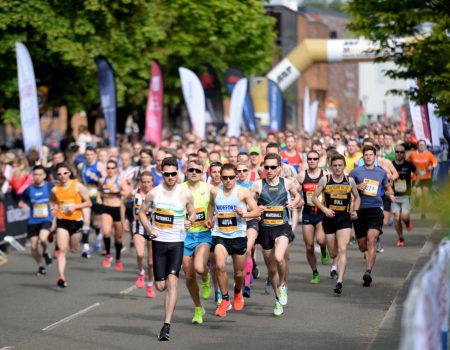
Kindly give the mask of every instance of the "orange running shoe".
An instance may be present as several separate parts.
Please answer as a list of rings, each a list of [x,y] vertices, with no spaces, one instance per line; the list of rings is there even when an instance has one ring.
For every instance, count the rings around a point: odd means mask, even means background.
[[[156,296],[153,286],[149,285],[147,287],[147,293],[146,297],[149,298],[155,298]]]
[[[235,311],[241,311],[244,307],[244,300],[242,291],[239,293],[235,293],[234,296],[234,307]]]
[[[112,258],[110,254],[107,254],[105,257],[104,261],[103,262],[103,267],[108,268],[111,266]]]
[[[221,317],[225,317],[228,310],[230,310],[232,307],[230,300],[222,299],[221,303],[220,303],[215,312],[215,315]]]
[[[115,265],[115,270],[120,272],[123,271],[123,265],[121,259],[117,259]]]
[[[138,274],[138,277],[135,284],[137,288],[142,289],[140,288],[144,288],[145,282],[145,274]]]

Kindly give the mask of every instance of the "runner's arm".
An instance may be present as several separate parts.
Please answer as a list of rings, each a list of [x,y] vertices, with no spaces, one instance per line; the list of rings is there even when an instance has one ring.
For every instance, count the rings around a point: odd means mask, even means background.
[[[139,220],[143,226],[145,231],[149,233],[149,235],[153,238],[157,237],[157,236],[156,232],[154,232],[146,215],[150,208],[154,198],[154,192],[152,189],[146,196],[144,200],[138,213],[139,219]]]
[[[326,176],[323,176],[320,180],[316,189],[312,197],[312,201],[316,207],[317,207],[328,217],[333,217],[334,215],[334,211],[329,209],[323,205],[323,204],[318,198],[326,186],[327,178]]]
[[[301,205],[305,204],[301,202],[303,202],[302,196],[300,196],[299,191],[298,193],[299,188],[294,181],[290,181],[285,185],[287,185],[287,189],[291,195],[291,199],[292,200],[287,203],[287,208],[292,210],[296,208],[301,204]]]
[[[196,220],[196,214],[194,204],[194,200],[193,196],[191,192],[185,189],[186,207],[188,214],[188,218],[185,222],[185,229],[189,229]]]
[[[358,189],[355,182],[353,178],[349,178],[349,182],[351,186],[352,190],[353,199],[353,203],[352,207],[351,216],[356,218],[357,214],[355,213],[359,210],[360,204],[360,199],[361,201],[359,194]]]
[[[92,206],[92,203],[90,199],[89,195],[85,186],[78,182],[77,183],[77,190],[80,195],[82,199],[82,203],[75,205],[75,209],[80,209],[87,208]]]
[[[259,218],[260,216],[260,211],[254,198],[251,191],[245,188],[241,188],[240,191],[242,193],[243,199],[242,197],[243,202],[247,205],[248,211],[244,213],[241,214],[242,218],[248,219],[252,219]]]

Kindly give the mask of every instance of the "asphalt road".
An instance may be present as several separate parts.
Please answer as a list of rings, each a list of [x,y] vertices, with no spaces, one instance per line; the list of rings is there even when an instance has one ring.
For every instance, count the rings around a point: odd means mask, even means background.
[[[102,257],[97,255],[86,261],[77,254],[69,257],[66,276],[70,287],[60,290],[56,285],[57,274],[55,264],[49,267],[47,276],[35,277],[36,268],[29,252],[10,252],[8,264],[0,266],[0,349],[111,349],[235,349],[239,348],[258,349],[395,349],[399,344],[401,306],[407,292],[408,283],[418,268],[417,263],[426,261],[440,237],[430,241],[433,223],[416,221],[413,233],[406,233],[406,247],[395,248],[396,237],[392,228],[386,228],[382,239],[386,252],[379,254],[373,273],[374,282],[370,288],[363,287],[361,278],[365,267],[363,258],[355,245],[349,247],[348,269],[344,283],[344,294],[340,297],[333,296],[334,280],[329,279],[329,267],[320,265],[321,280],[318,285],[311,285],[309,281],[311,274],[306,261],[304,244],[298,231],[292,248],[289,281],[289,302],[282,317],[278,318],[272,315],[274,297],[263,292],[266,273],[260,253],[257,258],[262,276],[254,282],[251,299],[246,299],[246,306],[240,314],[231,310],[223,320],[214,316],[215,307],[212,299],[204,302],[207,312],[202,325],[192,325],[193,305],[184,284],[184,277],[180,279],[179,296],[171,331],[171,341],[162,343],[156,340],[163,321],[163,295],[158,294],[155,299],[145,299],[145,291],[134,288],[136,273],[134,251],[129,249],[124,252],[124,272],[119,272],[101,267]]]

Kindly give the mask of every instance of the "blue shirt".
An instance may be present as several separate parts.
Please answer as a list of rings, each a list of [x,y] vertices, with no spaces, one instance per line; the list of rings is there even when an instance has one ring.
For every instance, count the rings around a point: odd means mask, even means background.
[[[50,205],[49,201],[53,184],[46,182],[45,181],[42,187],[36,187],[33,183],[28,187],[22,195],[22,200],[27,203],[30,207],[30,217],[28,223],[31,224],[40,224],[46,222],[53,222],[53,217],[51,214]]]
[[[357,167],[352,170],[349,175],[351,177],[355,180],[356,184],[358,185],[363,182],[367,184],[365,189],[359,192],[361,199],[360,209],[370,208],[383,207],[383,201],[381,197],[382,193],[384,193],[384,187],[388,182],[388,178],[386,172],[380,167],[376,166],[372,169],[368,169],[364,166],[360,167]]]

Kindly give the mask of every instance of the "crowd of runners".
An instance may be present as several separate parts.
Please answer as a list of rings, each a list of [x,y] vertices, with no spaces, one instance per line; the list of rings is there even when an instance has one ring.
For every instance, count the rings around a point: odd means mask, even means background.
[[[67,288],[70,281],[70,259],[90,259],[101,268],[123,271],[122,254],[125,236],[131,234],[131,245],[136,255],[136,288],[145,289],[147,298],[155,298],[155,290],[165,294],[165,314],[158,340],[169,340],[170,327],[177,299],[179,274],[184,271],[186,285],[194,305],[192,323],[203,324],[204,302],[213,297],[216,304],[215,316],[226,317],[228,310],[242,311],[250,300],[253,280],[266,275],[266,292],[273,295],[273,314],[281,317],[288,302],[289,251],[297,232],[302,233],[313,285],[320,282],[316,255],[319,251],[321,264],[330,266],[330,277],[334,279],[332,290],[337,296],[343,294],[348,245],[355,239],[364,257],[360,278],[364,287],[371,287],[377,254],[384,251],[380,240],[384,226],[392,222],[398,236],[397,247],[406,245],[403,230],[414,230],[410,215],[412,208],[424,217],[428,204],[433,170],[439,163],[423,140],[413,140],[413,132],[400,133],[396,127],[386,128],[373,124],[363,128],[342,127],[318,132],[310,136],[287,131],[267,134],[261,139],[247,133],[238,138],[214,135],[202,141],[188,133],[167,137],[158,148],[139,141],[131,142],[122,137],[120,147],[73,144],[66,153],[57,149],[41,157],[33,150],[26,157],[23,153],[2,152],[0,156],[2,192],[11,192],[20,198],[19,206],[30,210],[28,236],[39,276],[46,275],[46,267],[56,260],[58,273],[57,286]],[[262,253],[265,269],[254,260],[257,249]],[[233,283],[229,282],[227,264],[232,264]],[[78,253],[67,259],[69,250]]]

